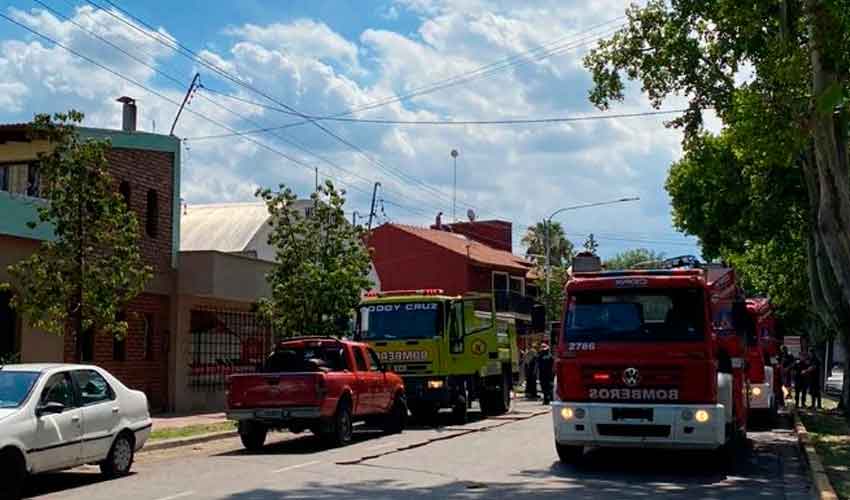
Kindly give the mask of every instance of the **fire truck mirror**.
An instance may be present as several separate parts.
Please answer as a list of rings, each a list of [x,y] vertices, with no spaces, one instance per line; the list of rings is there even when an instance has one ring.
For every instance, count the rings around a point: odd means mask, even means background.
[[[462,303],[454,303],[451,312],[449,328],[450,346],[450,352],[453,354],[462,354],[464,350],[464,334],[462,330],[463,324],[463,316],[464,312]]]

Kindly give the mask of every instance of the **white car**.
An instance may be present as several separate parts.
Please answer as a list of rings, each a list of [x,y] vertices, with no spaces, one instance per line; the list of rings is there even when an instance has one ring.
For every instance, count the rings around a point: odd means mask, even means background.
[[[99,464],[102,471],[108,477],[125,475],[130,471],[136,451],[142,448],[150,434],[152,426],[146,394],[129,389],[105,370],[95,366],[56,364],[16,364],[0,366],[0,486],[0,499],[15,498],[20,495],[24,481],[28,475],[70,468],[85,464]]]

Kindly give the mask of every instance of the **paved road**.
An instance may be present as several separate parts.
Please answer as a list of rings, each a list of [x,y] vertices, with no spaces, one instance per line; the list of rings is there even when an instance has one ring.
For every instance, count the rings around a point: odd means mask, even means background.
[[[527,412],[507,418],[482,420],[460,428],[416,429],[391,437],[361,432],[356,443],[341,450],[323,450],[315,438],[286,436],[259,454],[245,454],[234,439],[189,449],[150,453],[140,457],[133,476],[104,483],[91,468],[55,474],[34,481],[29,494],[41,499],[72,500],[260,500],[300,498],[323,499],[339,498],[400,499],[409,500],[454,498],[591,498],[595,500],[651,497],[747,499],[758,498],[808,498],[807,485],[792,431],[784,428],[752,433],[750,450],[744,451],[727,473],[710,468],[706,454],[639,450],[591,450],[580,467],[559,465],[553,450],[549,415],[530,417],[529,406],[519,408]]]

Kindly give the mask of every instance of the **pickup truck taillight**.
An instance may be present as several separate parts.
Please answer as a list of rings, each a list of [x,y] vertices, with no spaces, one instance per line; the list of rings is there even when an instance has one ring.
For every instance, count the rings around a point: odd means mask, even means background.
[[[316,386],[316,394],[319,399],[324,398],[328,392],[325,379],[322,375],[317,379]]]

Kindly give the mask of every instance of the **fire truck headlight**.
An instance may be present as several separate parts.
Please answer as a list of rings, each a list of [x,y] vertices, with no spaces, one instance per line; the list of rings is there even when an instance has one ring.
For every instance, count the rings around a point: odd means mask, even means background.
[[[708,411],[704,410],[699,410],[695,412],[695,418],[697,422],[704,423],[709,421],[710,417],[710,415]]]
[[[428,389],[441,389],[444,385],[444,381],[442,380],[428,380],[427,385]]]
[[[687,421],[689,421],[693,419],[694,415],[693,411],[688,409],[684,409],[686,410],[683,410],[681,416],[682,420]]]
[[[582,408],[579,408],[575,409],[574,414],[577,419],[582,419],[586,416],[586,411]]]
[[[570,420],[574,418],[575,414],[574,410],[572,408],[566,407],[561,410],[561,417],[565,420]]]
[[[761,396],[762,392],[762,388],[757,386],[752,388],[752,395],[756,397],[757,397]]]

